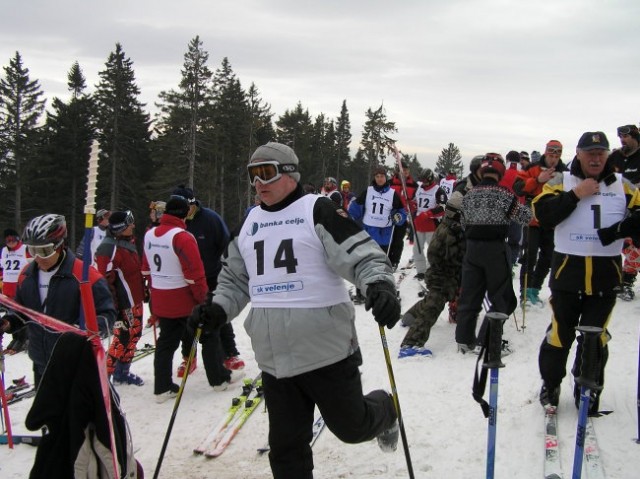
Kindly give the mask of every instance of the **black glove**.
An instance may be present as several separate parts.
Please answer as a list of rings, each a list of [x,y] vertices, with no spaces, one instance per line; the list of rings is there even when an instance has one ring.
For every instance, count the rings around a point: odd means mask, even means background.
[[[384,281],[380,281],[368,285],[367,290],[367,296],[365,306],[366,310],[372,309],[373,314],[375,319],[379,325],[384,326],[390,329],[397,323],[400,318],[401,307],[396,292],[395,287],[389,283]]]
[[[9,312],[3,316],[0,320],[1,327],[3,332],[15,333],[19,331],[25,327],[25,322],[22,317],[15,313]]]
[[[219,328],[227,323],[227,315],[223,308],[219,304],[207,302],[194,307],[190,316],[187,321],[187,326],[194,331],[201,327],[205,331],[211,331]]]
[[[635,212],[620,222],[608,227],[596,230],[602,244],[602,245],[606,246],[612,243],[616,240],[628,237],[637,237],[640,233],[640,213]]]
[[[619,222],[609,227],[598,229],[597,232],[599,238],[602,245],[606,246],[612,243],[617,239],[618,230]]]

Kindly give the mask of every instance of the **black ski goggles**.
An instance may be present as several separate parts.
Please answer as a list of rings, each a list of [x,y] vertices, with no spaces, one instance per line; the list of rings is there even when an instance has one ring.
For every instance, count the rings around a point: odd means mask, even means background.
[[[298,170],[295,164],[281,164],[276,161],[259,161],[261,162],[252,163],[247,166],[247,169],[250,183],[253,187],[258,180],[263,184],[267,184],[272,183],[281,178],[283,173],[292,173]]]
[[[626,126],[621,126],[617,128],[617,131],[618,135],[628,135],[632,133],[632,132],[636,133],[638,132],[638,128],[634,125],[624,125]]]

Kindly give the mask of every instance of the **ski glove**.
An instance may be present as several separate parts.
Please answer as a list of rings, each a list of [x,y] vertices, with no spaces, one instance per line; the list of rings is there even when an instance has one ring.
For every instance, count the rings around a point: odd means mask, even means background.
[[[219,328],[228,322],[226,313],[222,307],[215,303],[207,302],[194,307],[187,323],[189,328],[194,331],[201,327],[205,331],[211,331]]]
[[[392,220],[393,224],[397,226],[403,222],[403,217],[401,213],[395,213],[394,215],[393,213]]]
[[[640,235],[640,215],[636,214],[632,214],[632,215],[613,225],[605,228],[598,229],[597,233],[603,246],[606,246],[612,243],[616,240],[628,237],[632,237]]]
[[[367,290],[367,296],[365,306],[366,310],[372,309],[374,317],[380,326],[385,326],[390,329],[397,323],[400,318],[401,307],[396,292],[395,287],[386,281],[380,281],[368,285]]]
[[[0,335],[5,332],[12,333],[12,334],[21,330],[25,326],[25,322],[22,317],[15,313],[9,312],[3,316],[0,320]]]

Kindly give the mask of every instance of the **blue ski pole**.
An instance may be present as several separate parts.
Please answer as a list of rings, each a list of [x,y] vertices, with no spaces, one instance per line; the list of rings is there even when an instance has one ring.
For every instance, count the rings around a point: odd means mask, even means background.
[[[483,364],[483,368],[490,369],[489,408],[486,478],[489,479],[494,479],[497,424],[498,387],[499,379],[499,369],[504,367],[501,358],[502,340],[503,324],[509,317],[503,313],[491,312],[486,315],[489,322],[489,337],[487,346],[487,361]]]
[[[580,326],[576,328],[582,334],[582,350],[580,374],[576,379],[576,383],[581,386],[578,420],[574,458],[572,479],[580,479],[582,474],[582,468],[587,421],[591,397],[591,390],[598,390],[602,389],[602,385],[598,384],[597,380],[600,375],[600,361],[599,361],[601,345],[600,339],[603,329],[598,327],[588,326]]]

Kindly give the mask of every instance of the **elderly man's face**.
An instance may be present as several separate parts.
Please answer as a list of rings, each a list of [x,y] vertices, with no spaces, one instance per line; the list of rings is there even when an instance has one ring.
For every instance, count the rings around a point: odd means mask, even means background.
[[[609,155],[609,150],[597,148],[599,149],[585,150],[577,149],[577,158],[579,161],[585,177],[597,179],[604,169]]]

